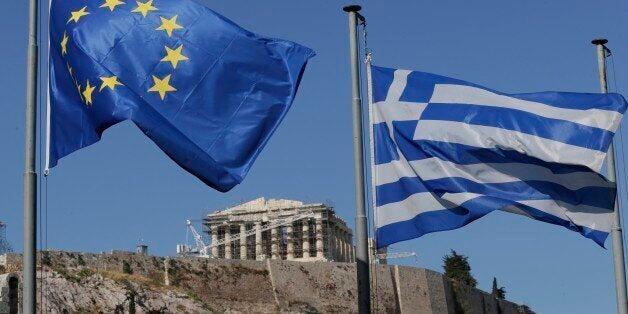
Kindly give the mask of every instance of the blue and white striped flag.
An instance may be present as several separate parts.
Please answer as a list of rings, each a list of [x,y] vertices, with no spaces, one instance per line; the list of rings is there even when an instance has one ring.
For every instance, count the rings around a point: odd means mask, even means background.
[[[373,146],[373,177],[377,246],[382,247],[429,233],[459,228],[495,210],[503,210],[561,226],[578,232],[602,246],[611,229],[616,186],[600,174],[610,144],[628,104],[620,94],[596,94],[549,92],[522,94],[504,94],[463,81],[426,73],[372,66],[372,102],[371,115]]]

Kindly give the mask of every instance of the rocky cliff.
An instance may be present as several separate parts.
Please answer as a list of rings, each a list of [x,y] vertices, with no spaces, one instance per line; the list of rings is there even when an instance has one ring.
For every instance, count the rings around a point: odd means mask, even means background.
[[[40,256],[41,265],[38,282],[42,283],[37,307],[50,313],[357,313],[355,274],[355,265],[344,263],[304,263],[275,260],[257,261],[224,260],[191,258],[163,258],[120,252],[101,254],[58,252],[48,252]],[[373,305],[376,313],[526,313],[526,308],[504,300],[499,300],[477,289],[452,283],[438,273],[423,269],[384,265],[373,267]],[[0,313],[8,312],[11,301],[7,278],[20,273],[0,277]],[[15,253],[0,257],[0,273],[19,270],[21,257]]]

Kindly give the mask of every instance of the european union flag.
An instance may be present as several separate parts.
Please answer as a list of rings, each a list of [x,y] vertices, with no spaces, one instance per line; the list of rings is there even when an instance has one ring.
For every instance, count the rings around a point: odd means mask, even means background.
[[[60,158],[98,141],[103,131],[120,121],[131,120],[171,158],[182,167],[216,190],[227,191],[243,180],[254,161],[291,106],[308,59],[315,55],[312,50],[292,42],[264,37],[245,30],[224,17],[191,0],[151,0],[135,1],[107,0],[95,1],[73,0],[52,0],[50,14],[50,72],[47,165],[54,168]]]

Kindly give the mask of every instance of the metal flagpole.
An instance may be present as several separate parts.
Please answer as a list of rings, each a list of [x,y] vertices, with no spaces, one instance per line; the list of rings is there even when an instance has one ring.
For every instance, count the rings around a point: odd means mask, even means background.
[[[36,162],[36,117],[38,53],[38,0],[29,0],[29,31],[27,65],[26,104],[25,135],[25,165],[24,174],[23,225],[23,277],[22,312],[26,314],[34,314],[36,309],[36,206],[37,185]]]
[[[363,143],[362,110],[360,83],[358,41],[357,29],[358,25],[358,13],[362,8],[358,5],[349,5],[342,9],[349,14],[349,32],[352,81],[353,109],[354,160],[355,179],[356,193],[356,261],[358,289],[358,307],[359,313],[370,313],[370,289],[369,268],[368,229],[365,205],[364,164]]]
[[[614,224],[612,229],[613,249],[615,276],[615,280],[617,300],[617,309],[619,314],[628,314],[628,305],[626,281],[624,255],[623,238],[622,233],[619,204],[616,197],[614,209]],[[607,93],[606,64],[605,65],[606,52],[611,52],[604,45],[609,41],[605,39],[593,39],[592,44],[596,45],[597,51],[600,86],[602,93]],[[616,182],[616,172],[614,150],[612,142],[607,153],[608,179],[613,182]]]

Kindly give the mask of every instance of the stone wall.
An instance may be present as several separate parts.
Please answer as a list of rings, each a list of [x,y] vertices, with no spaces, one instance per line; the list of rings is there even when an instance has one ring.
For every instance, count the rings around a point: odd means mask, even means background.
[[[353,263],[314,262],[309,263],[279,260],[253,261],[192,258],[167,258],[139,255],[123,252],[105,254],[49,252],[43,258],[45,264],[52,270],[68,273],[88,268],[96,272],[100,270],[109,272],[128,273],[146,278],[151,282],[191,295],[216,311],[270,313],[357,313],[356,271]],[[478,289],[452,282],[436,272],[424,269],[390,265],[378,265],[373,267],[372,304],[376,313],[483,313],[492,314],[527,313],[523,307],[505,300],[499,300]],[[4,267],[16,269],[21,261],[18,254],[8,254]]]
[[[3,272],[13,272],[19,270],[21,267],[21,261],[22,257],[21,254],[9,253],[1,255],[0,256],[0,270]]]
[[[17,313],[18,310],[21,303],[21,283],[20,285],[21,279],[17,273],[1,274],[0,277],[0,313],[9,313],[7,314]],[[17,281],[18,283],[17,287],[10,287],[10,283],[11,280]],[[11,291],[11,288],[16,289],[16,291]]]

